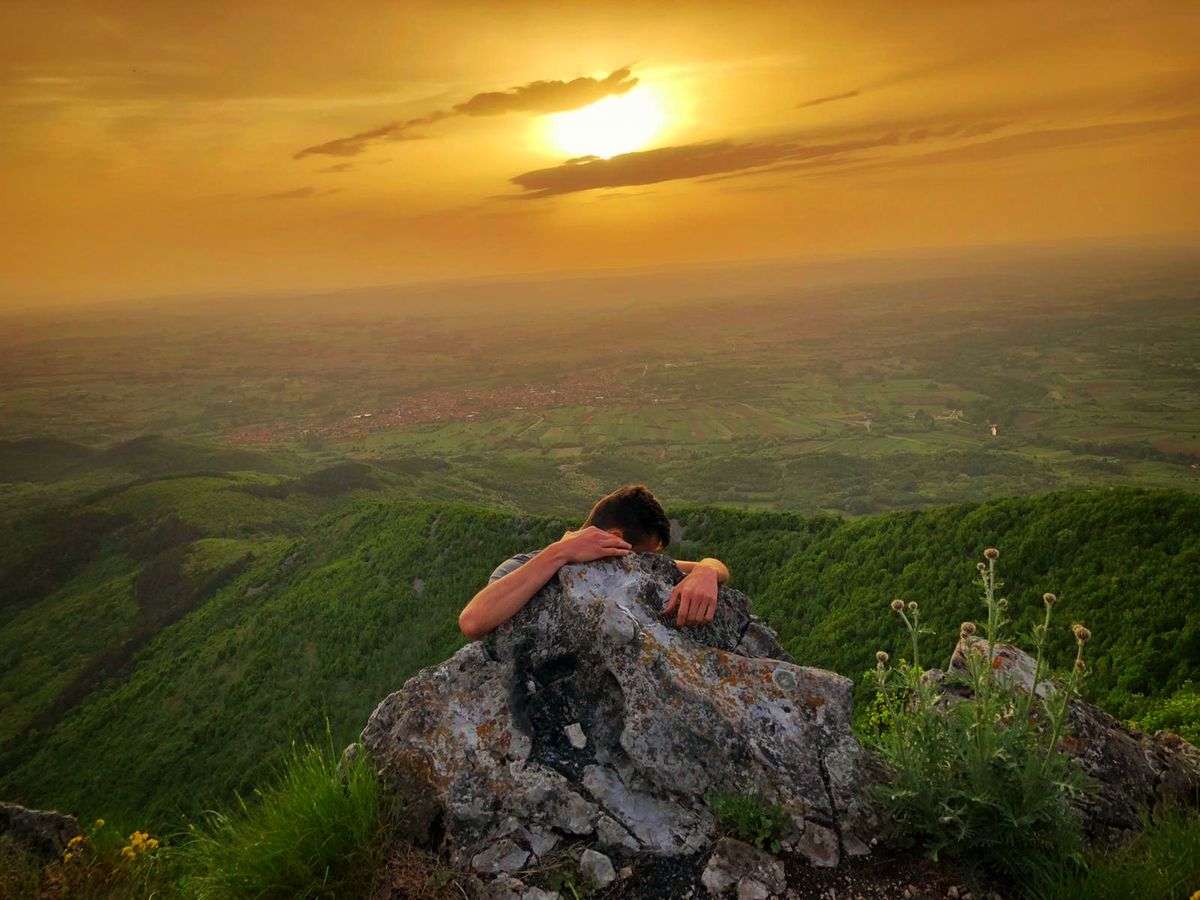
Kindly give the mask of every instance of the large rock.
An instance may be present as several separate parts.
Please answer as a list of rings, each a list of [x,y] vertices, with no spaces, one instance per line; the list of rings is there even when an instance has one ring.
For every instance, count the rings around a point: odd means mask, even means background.
[[[1070,729],[1059,748],[1077,759],[1083,771],[1092,779],[1096,791],[1081,801],[1086,830],[1092,839],[1108,842],[1120,840],[1130,832],[1142,828],[1144,815],[1169,806],[1195,806],[1200,798],[1200,750],[1176,735],[1165,733],[1150,735],[1125,725],[1097,707],[1077,697],[1069,705],[1068,718]],[[1026,693],[1034,689],[1035,659],[1012,644],[1000,643],[993,648],[994,669],[1000,676]],[[965,670],[967,652],[986,652],[986,642],[976,637],[959,642],[951,662],[951,669]],[[1047,678],[1035,686],[1039,698],[1061,689],[1059,684]]]
[[[439,828],[453,863],[493,874],[531,864],[565,840],[588,839],[612,855],[697,859],[715,840],[715,822],[706,798],[713,792],[751,790],[791,811],[795,847],[810,828],[824,863],[835,862],[841,850],[864,851],[871,836],[863,797],[868,762],[850,730],[852,682],[828,671],[795,665],[764,626],[751,616],[746,596],[722,587],[716,617],[708,626],[679,629],[660,612],[681,574],[671,561],[652,554],[565,567],[513,620],[438,666],[423,670],[376,707],[361,738],[383,774],[403,784],[424,783],[440,810]]]
[[[70,840],[82,833],[77,820],[73,817],[55,811],[35,810],[11,803],[0,802],[0,834],[7,834],[34,853],[45,858],[61,857]]]

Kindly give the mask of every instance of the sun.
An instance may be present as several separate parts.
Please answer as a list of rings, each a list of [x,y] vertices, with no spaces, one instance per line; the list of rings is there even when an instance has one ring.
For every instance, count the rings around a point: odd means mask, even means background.
[[[644,88],[639,87],[621,95],[608,97],[580,109],[551,115],[548,124],[548,137],[555,147],[572,157],[593,156],[605,158],[641,149],[648,145],[661,128],[665,120],[662,105],[656,97]]]

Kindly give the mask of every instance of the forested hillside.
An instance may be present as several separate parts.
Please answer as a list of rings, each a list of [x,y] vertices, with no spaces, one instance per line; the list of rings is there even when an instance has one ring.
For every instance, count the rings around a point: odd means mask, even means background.
[[[1200,498],[1184,492],[1105,489],[1047,494],[852,520],[807,519],[797,532],[808,537],[787,548],[755,548],[734,563],[738,579],[755,597],[757,611],[779,630],[782,641],[799,660],[855,675],[872,666],[877,648],[904,655],[906,645],[886,605],[894,597],[920,601],[924,623],[938,633],[928,638],[927,649],[948,658],[962,621],[982,615],[982,598],[974,567],[988,545],[1001,549],[999,565],[1017,634],[1027,634],[1042,614],[1042,593],[1052,590],[1060,599],[1060,618],[1085,622],[1093,632],[1092,671],[1085,690],[1091,698],[1117,712],[1137,709],[1137,696],[1169,695],[1200,675]],[[716,510],[690,513],[686,518],[696,553],[716,553],[760,514]],[[1066,621],[1050,637],[1050,646],[1064,662],[1073,641]]]
[[[352,740],[376,703],[421,667],[441,660],[461,645],[456,613],[500,559],[553,540],[574,522],[465,505],[396,499],[404,484],[376,467],[360,466],[312,477],[283,478],[231,473],[165,478],[93,496],[50,519],[17,522],[25,553],[7,549],[0,637],[0,796],[34,805],[161,825],[228,799],[256,782],[294,737],[318,733],[327,717],[337,742]],[[881,647],[903,656],[903,642],[885,607],[894,596],[918,600],[936,635],[928,649],[948,656],[959,622],[980,613],[974,563],[987,545],[1001,548],[1001,570],[1016,621],[1027,628],[1046,589],[1062,597],[1062,627],[1051,644],[1065,656],[1067,619],[1085,621],[1095,634],[1090,695],[1124,716],[1138,715],[1145,697],[1166,698],[1200,678],[1200,497],[1182,492],[1104,488],[853,520],[718,508],[676,508],[676,556],[718,555],[799,661],[858,677]]]

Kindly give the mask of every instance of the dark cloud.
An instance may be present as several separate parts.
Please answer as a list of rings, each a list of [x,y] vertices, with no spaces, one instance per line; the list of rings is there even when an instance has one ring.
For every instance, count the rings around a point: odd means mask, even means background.
[[[297,160],[311,155],[356,156],[376,142],[419,139],[420,135],[409,133],[414,129],[430,125],[452,117],[463,115],[475,117],[503,115],[513,113],[540,115],[580,108],[608,96],[626,93],[638,83],[629,66],[616,70],[603,79],[581,77],[570,80],[537,81],[504,91],[479,93],[447,110],[437,110],[422,116],[392,123],[373,129],[306,148],[293,155]]]
[[[811,100],[798,104],[796,108],[801,109],[815,106],[840,100],[848,99],[859,96],[861,91],[857,90],[853,90],[844,93],[822,97]]]
[[[607,96],[625,94],[639,82],[628,66],[614,71],[604,79],[581,77],[568,81],[538,81],[503,92],[480,93],[452,108],[455,113],[473,116],[486,116],[519,113],[539,115],[575,109],[595,102]]]
[[[726,140],[667,147],[619,155],[608,159],[583,159],[558,166],[524,173],[510,180],[525,191],[524,198],[537,198],[597,189],[649,184],[768,167],[786,160],[826,155],[879,145],[880,141],[897,143],[900,136],[893,134],[884,138],[810,146],[792,142],[741,143]]]
[[[799,164],[811,165],[815,161],[843,163],[854,160],[853,154],[864,150],[918,143],[937,137],[974,136],[996,130],[1006,122],[979,123],[958,122],[907,130],[891,129],[881,134],[822,143],[810,143],[798,140],[739,143],[727,140],[668,147],[619,155],[608,159],[581,157],[554,167],[526,172],[509,180],[525,192],[517,197],[533,199],[597,189],[643,185],[683,179],[730,177],[783,170]]]
[[[343,188],[335,188],[319,191],[313,187],[309,186],[305,186],[296,189],[274,193],[260,195],[258,199],[273,200],[290,200],[305,199],[317,196],[323,196],[340,192],[344,190]]]
[[[344,157],[356,156],[366,150],[369,145],[380,140],[402,141],[421,139],[421,135],[406,134],[408,129],[437,121],[449,114],[439,114],[436,118],[431,115],[394,123],[306,148],[294,154],[293,158],[299,159],[312,155],[324,155]]]
[[[1089,125],[1066,128],[1033,130],[1006,135],[988,140],[899,158],[886,159],[869,162],[860,158],[848,160],[848,170],[854,172],[938,164],[986,162],[1034,153],[1140,138],[1156,134],[1182,130],[1200,129],[1200,113],[1169,118]],[[782,171],[791,167],[781,166],[772,171]]]
[[[312,186],[307,186],[298,188],[292,190],[261,195],[261,199],[275,200],[298,199],[304,199],[312,196],[317,192]]]

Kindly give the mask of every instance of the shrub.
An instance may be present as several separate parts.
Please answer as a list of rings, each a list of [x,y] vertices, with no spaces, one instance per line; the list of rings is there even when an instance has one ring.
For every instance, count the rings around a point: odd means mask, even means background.
[[[249,803],[238,797],[239,808],[232,814],[209,813],[208,819],[181,848],[186,875],[185,894],[200,898],[305,898],[365,895],[381,864],[382,832],[390,826],[390,811],[385,809],[377,776],[369,760],[359,753],[342,765],[331,741],[324,746],[293,747],[273,785],[256,791],[256,802]]]
[[[920,643],[927,630],[921,626],[918,603],[893,600],[891,606],[908,631],[912,660],[893,668],[885,651],[878,652],[875,676],[878,692],[874,734],[866,736],[887,766],[891,780],[879,790],[899,840],[921,845],[934,858],[944,851],[962,865],[987,875],[1030,885],[1042,879],[1065,859],[1078,859],[1082,843],[1081,819],[1072,802],[1084,789],[1083,779],[1058,748],[1067,726],[1067,709],[1084,671],[1083,648],[1090,635],[1083,626],[1075,625],[1076,663],[1061,685],[1052,687],[1046,679],[1045,646],[1057,597],[1044,595],[1044,620],[1033,630],[1037,649],[1034,685],[1046,684],[1044,695],[1019,688],[997,670],[996,648],[1008,623],[1007,600],[997,597],[996,560],[1000,553],[990,548],[978,565],[988,619],[982,636],[973,621],[961,624],[959,664],[940,677],[921,668]]]
[[[756,792],[731,792],[727,793],[715,793],[708,798],[719,825],[727,832],[761,849],[778,852],[780,848],[779,840],[789,820],[789,813],[781,806],[767,802]]]
[[[1130,722],[1133,726],[1150,733],[1162,730],[1173,732],[1193,744],[1200,747],[1200,687],[1188,681],[1169,697],[1151,700],[1141,699],[1141,709]]]

